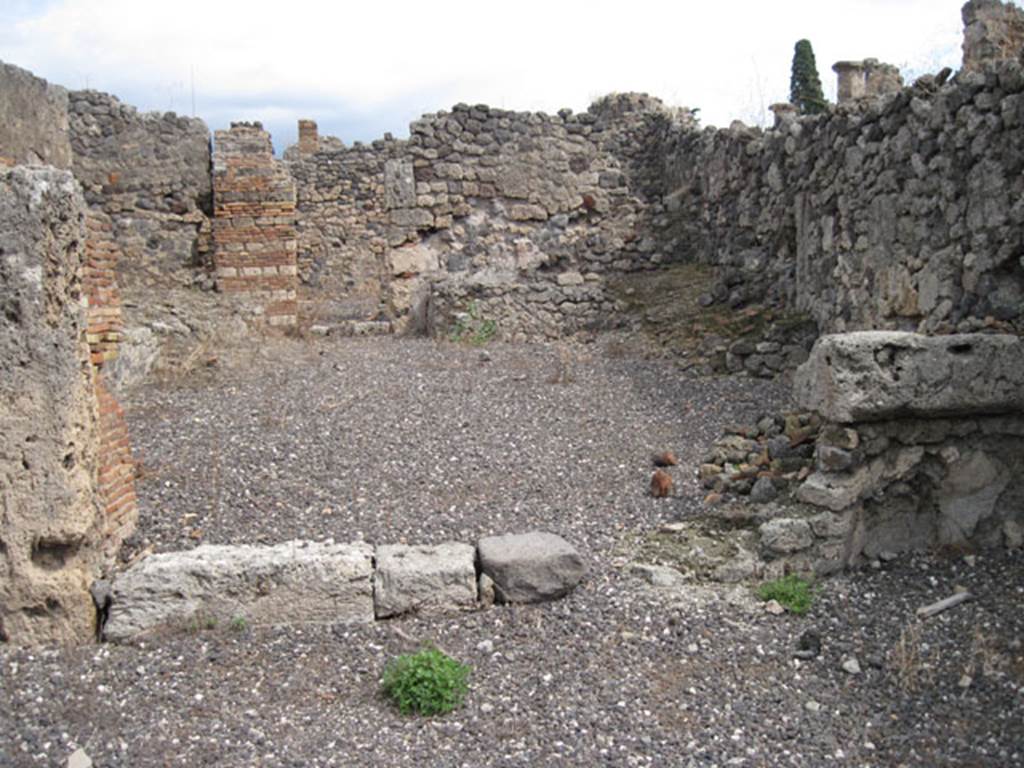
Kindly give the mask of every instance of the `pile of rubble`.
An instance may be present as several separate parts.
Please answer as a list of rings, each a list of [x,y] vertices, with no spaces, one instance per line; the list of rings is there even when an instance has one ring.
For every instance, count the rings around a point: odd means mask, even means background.
[[[747,498],[751,502],[760,504],[772,501],[806,479],[811,474],[815,461],[815,444],[822,426],[821,418],[813,413],[790,412],[781,414],[766,414],[754,426],[736,425],[726,428],[724,436],[716,440],[704,457],[697,473],[704,487],[710,491],[705,500],[708,504],[717,503],[730,496]]]

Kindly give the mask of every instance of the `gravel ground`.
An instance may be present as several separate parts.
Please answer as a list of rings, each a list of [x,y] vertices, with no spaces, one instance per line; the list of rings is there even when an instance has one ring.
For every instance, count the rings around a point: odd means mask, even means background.
[[[981,553],[975,558],[910,556],[824,582],[809,615],[771,616],[746,588],[699,585],[655,590],[623,569],[629,535],[697,513],[701,497],[691,467],[723,426],[786,404],[783,386],[744,379],[689,379],[668,362],[633,359],[611,343],[578,348],[489,345],[485,350],[420,341],[385,339],[273,343],[257,354],[223,355],[219,365],[177,382],[136,391],[127,403],[134,443],[142,462],[140,531],[132,548],[176,549],[201,543],[276,542],[294,538],[428,542],[545,528],[577,544],[592,565],[591,577],[567,599],[547,605],[507,607],[438,618],[414,617],[357,627],[213,628],[156,637],[133,645],[31,650],[0,647],[0,765],[60,765],[80,745],[99,766],[483,766],[610,765],[617,766],[1024,765],[1024,557],[1018,552]],[[467,706],[441,719],[403,718],[380,696],[379,679],[387,660],[429,640],[473,667]],[[652,450],[673,449],[681,459],[673,498],[656,500],[646,496]],[[978,598],[922,623],[912,620],[915,608],[951,593],[960,584]],[[793,658],[801,635],[820,635],[822,654],[810,662]],[[859,674],[841,667],[853,655]]]

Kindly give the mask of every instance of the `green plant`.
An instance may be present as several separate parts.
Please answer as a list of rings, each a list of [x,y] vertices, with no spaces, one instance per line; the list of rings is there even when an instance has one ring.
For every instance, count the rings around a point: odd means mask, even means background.
[[[204,630],[214,630],[217,626],[217,620],[215,616],[199,608],[189,619],[186,629],[192,634],[196,634]]]
[[[244,632],[248,627],[247,619],[243,616],[235,616],[230,623],[230,628],[237,632]]]
[[[448,713],[461,705],[468,690],[467,680],[471,667],[461,664],[434,647],[427,647],[415,654],[399,656],[388,664],[383,677],[383,688],[388,697],[392,699],[403,714],[435,715]]]
[[[792,63],[790,93],[790,102],[798,108],[801,114],[816,114],[826,111],[828,104],[824,96],[819,75],[816,66],[815,58],[810,41],[803,39],[796,42]]]
[[[794,574],[790,574],[781,578],[760,584],[756,594],[763,601],[775,600],[786,609],[795,614],[802,615],[808,611],[813,601],[814,595],[812,585],[807,581]]]
[[[478,302],[472,301],[465,312],[457,313],[455,323],[449,333],[449,339],[454,342],[464,342],[479,346],[483,345],[492,340],[497,335],[497,322],[493,319],[483,318]]]

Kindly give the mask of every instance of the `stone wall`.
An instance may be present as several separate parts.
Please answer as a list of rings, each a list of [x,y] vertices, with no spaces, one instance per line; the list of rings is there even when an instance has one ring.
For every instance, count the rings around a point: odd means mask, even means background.
[[[274,159],[270,135],[258,124],[234,123],[229,131],[216,131],[216,148],[214,170],[214,257],[218,290],[244,301],[252,310],[254,318],[271,326],[294,326],[297,321],[297,284],[295,213],[295,186],[287,171]]]
[[[385,166],[394,174],[401,165],[396,159],[404,152],[405,143],[387,139],[368,145],[357,144],[349,149],[327,137],[313,141],[307,121],[300,121],[300,131],[306,123],[298,148],[290,148],[285,154],[285,160],[297,188],[298,238],[297,258],[302,314],[317,323],[335,324],[341,321],[375,319],[387,313],[385,266],[389,220],[385,198]]]
[[[1011,3],[998,0],[970,0],[962,7],[962,17],[964,25],[963,56],[963,71],[973,71],[982,69],[994,62],[1008,60],[1018,60],[1024,48],[1024,12]]]
[[[331,296],[358,296],[362,301],[333,310],[383,314],[396,320],[399,327],[421,328],[433,317],[431,331],[442,331],[471,306],[488,305],[498,318],[499,334],[509,338],[546,338],[607,324],[615,306],[605,296],[606,275],[667,263],[675,254],[656,251],[654,239],[644,236],[647,157],[643,137],[651,119],[690,125],[693,121],[688,110],[668,110],[657,99],[632,94],[608,97],[581,115],[515,113],[482,106],[456,105],[451,111],[427,115],[412,124],[407,143],[387,138],[369,146],[323,149],[311,154],[300,147],[285,153],[289,168],[297,181],[300,217],[300,271],[305,283],[331,286]]]
[[[23,69],[0,62],[0,167],[21,164],[48,165],[63,169],[70,168],[72,162],[68,131],[68,92],[62,87],[53,85]]]
[[[890,97],[857,102],[820,116],[783,120],[778,128],[765,132],[744,128],[699,132],[664,126],[656,152],[664,161],[663,201],[673,217],[667,226],[653,230],[662,238],[685,244],[688,258],[720,265],[730,288],[722,297],[735,306],[762,300],[810,313],[823,331],[881,328],[934,332],[969,331],[992,326],[1020,330],[1024,325],[1024,210],[1022,206],[1024,154],[1024,70],[1015,62],[1004,62],[984,74],[966,73],[945,84],[930,76]]]
[[[82,185],[87,204],[111,217],[114,236],[125,257],[120,267],[129,290],[194,284],[197,268],[203,260],[200,233],[207,228],[211,205],[211,158],[209,130],[203,121],[167,113],[140,113],[133,107],[121,103],[116,97],[95,91],[71,91],[70,96],[70,139],[74,157],[73,172]]]

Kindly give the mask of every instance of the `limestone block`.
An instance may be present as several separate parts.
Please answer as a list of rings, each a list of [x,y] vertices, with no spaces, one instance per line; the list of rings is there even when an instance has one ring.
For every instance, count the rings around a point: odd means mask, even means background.
[[[376,568],[373,578],[375,613],[377,618],[385,618],[410,612],[427,613],[477,608],[477,579],[475,567],[476,549],[468,544],[447,542],[435,546],[395,545],[382,545],[376,549]]]
[[[844,423],[881,420],[910,416],[933,417],[1024,412],[1024,341],[1013,335],[965,334],[931,337],[905,332],[868,331],[824,336],[817,341],[807,362],[798,369],[794,382],[795,395],[801,408],[815,411],[829,421]]]
[[[781,555],[790,554],[804,550],[813,545],[814,537],[810,524],[804,520],[785,518],[776,518],[761,525],[759,529],[763,548],[772,553]]]
[[[998,500],[1010,481],[1009,474],[1000,462],[981,451],[973,451],[948,465],[946,476],[941,484],[938,502],[940,511],[939,532],[940,544],[958,546],[968,543],[980,522],[993,514]]]
[[[586,566],[576,549],[561,537],[551,533],[535,531],[524,534],[486,537],[480,540],[477,547],[482,571],[493,580],[495,594],[498,602],[525,603],[541,602],[559,598],[571,591],[586,575]]]
[[[888,483],[906,477],[920,462],[925,452],[921,446],[905,448],[882,455],[848,473],[813,472],[797,490],[797,500],[826,508],[836,512],[842,511],[874,492],[883,490]]]
[[[274,625],[307,623],[368,622],[374,619],[372,587],[373,548],[367,543],[341,544],[294,541],[268,547],[204,545],[192,550],[152,555],[113,579],[113,601],[103,635],[109,640],[124,641],[160,627],[187,627],[197,621],[227,622],[242,617],[251,625]]]
[[[85,335],[85,314],[81,296],[81,281],[84,203],[72,174],[50,168],[18,167],[0,174],[0,451],[0,640],[27,645],[48,642],[69,643],[91,641],[95,630],[95,610],[88,589],[101,563],[99,533],[103,529],[95,484],[99,464],[97,408]]]
[[[387,256],[388,268],[393,276],[411,275],[431,271],[436,271],[439,267],[438,253],[424,243],[415,243],[389,250]]]

